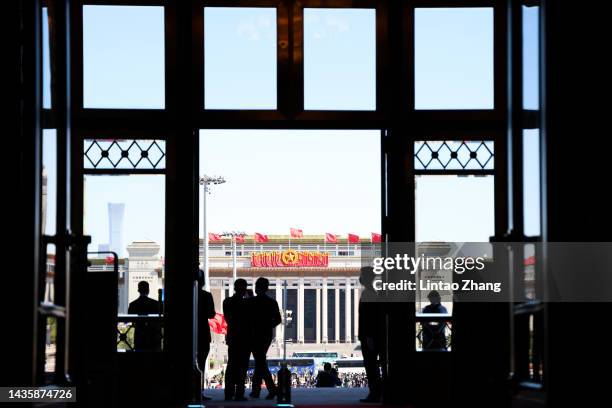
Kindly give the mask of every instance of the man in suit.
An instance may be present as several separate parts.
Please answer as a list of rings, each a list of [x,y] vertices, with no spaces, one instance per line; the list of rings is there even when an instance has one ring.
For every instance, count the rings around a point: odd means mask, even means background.
[[[134,350],[139,351],[159,351],[161,348],[161,330],[158,322],[137,322],[134,326]],[[139,281],[138,286],[139,298],[129,303],[128,314],[147,315],[160,313],[160,306],[159,302],[148,297],[149,291],[149,284],[145,281]]]
[[[382,333],[384,332],[383,317],[379,298],[377,293],[373,287],[373,283],[376,277],[372,267],[364,267],[361,269],[360,282],[364,288],[361,295],[359,304],[358,329],[358,337],[360,341],[365,369],[368,381],[369,393],[367,397],[361,400],[361,402],[380,402],[382,392],[380,371],[378,361],[379,356],[382,356],[382,350],[383,342]]]
[[[239,278],[234,283],[234,295],[223,300],[223,313],[228,326],[227,328],[226,343],[228,347],[228,361],[225,378],[225,400],[246,401],[244,394],[245,390],[245,383],[250,353],[251,325],[248,318],[250,318],[246,296],[247,292],[247,284],[246,280]]]
[[[253,326],[252,346],[251,350],[255,361],[255,367],[254,371],[251,396],[259,399],[262,380],[265,381],[268,392],[266,399],[273,399],[277,393],[277,389],[267,365],[267,352],[271,344],[273,336],[273,329],[282,322],[277,301],[267,296],[269,285],[268,279],[261,277],[256,280],[255,288],[256,296],[248,300],[249,308],[252,315],[251,321]]]
[[[205,380],[206,360],[210,351],[211,335],[208,319],[214,318],[216,314],[213,298],[210,292],[204,290],[205,279],[204,278],[204,272],[199,270],[197,281],[198,281],[198,310],[198,343],[197,360],[198,366],[202,374],[202,380]],[[211,399],[202,394],[202,400],[206,401]]]

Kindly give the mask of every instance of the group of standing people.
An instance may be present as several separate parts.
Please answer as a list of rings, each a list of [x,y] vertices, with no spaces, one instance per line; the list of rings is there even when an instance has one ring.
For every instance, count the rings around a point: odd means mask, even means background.
[[[223,312],[227,325],[226,343],[228,347],[228,360],[225,376],[225,400],[246,401],[245,392],[245,383],[251,353],[255,362],[255,366],[252,383],[251,398],[260,398],[262,383],[264,381],[268,392],[267,399],[273,399],[277,394],[277,387],[268,368],[267,359],[267,353],[273,338],[273,330],[282,321],[277,301],[267,296],[269,280],[261,276],[255,283],[255,296],[251,295],[247,289],[247,280],[240,278],[234,281],[234,294],[223,301]],[[203,371],[210,347],[210,330],[208,324],[208,320],[216,315],[212,295],[207,291],[199,290],[198,303],[199,336],[198,361],[199,368]],[[198,279],[201,290],[204,285],[204,280],[201,273]],[[204,396],[204,400],[210,399]]]
[[[269,288],[269,280],[261,276],[255,283],[255,296],[251,295],[247,289],[247,281],[241,278],[234,280],[234,294],[223,301],[223,311],[227,326],[226,343],[228,347],[228,362],[225,375],[225,400],[246,401],[245,392],[245,383],[251,353],[255,361],[251,397],[259,398],[263,381],[268,391],[267,399],[273,399],[277,395],[278,389],[269,370],[267,362],[267,352],[272,342],[274,329],[282,321],[277,301],[266,295]],[[383,356],[383,344],[384,322],[378,295],[372,286],[375,276],[371,267],[366,267],[361,270],[360,282],[364,288],[359,304],[359,325],[358,338],[360,342],[369,390],[369,394],[361,402],[380,402],[382,395],[382,386],[379,357]],[[203,373],[210,348],[211,336],[208,321],[216,315],[213,298],[210,292],[204,290],[204,274],[200,270],[198,276],[198,344],[197,361],[199,368]],[[130,304],[128,314],[151,314],[160,312],[160,303],[148,297],[149,290],[148,283],[142,281],[138,286],[140,297]],[[158,338],[155,334],[159,329],[155,327],[137,327],[135,341],[137,350],[159,350]],[[210,400],[207,396],[202,396],[203,400]],[[337,377],[330,382],[336,383]]]

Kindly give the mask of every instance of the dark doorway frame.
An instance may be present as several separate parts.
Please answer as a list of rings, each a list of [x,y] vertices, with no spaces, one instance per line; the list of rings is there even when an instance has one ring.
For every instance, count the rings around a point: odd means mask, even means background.
[[[167,353],[170,360],[179,361],[174,367],[173,400],[184,401],[189,392],[191,335],[184,330],[190,327],[192,319],[191,287],[192,275],[183,272],[198,269],[198,195],[197,191],[199,138],[198,133],[200,128],[278,129],[381,129],[382,161],[381,222],[384,239],[388,241],[414,242],[414,142],[418,140],[495,140],[496,207],[495,239],[513,234],[509,221],[511,210],[516,221],[522,214],[515,189],[510,196],[509,175],[513,174],[513,186],[521,181],[515,174],[521,162],[516,140],[508,144],[509,131],[514,132],[520,117],[533,118],[531,112],[516,116],[516,105],[521,79],[515,71],[518,63],[517,44],[509,41],[516,36],[520,23],[513,19],[506,0],[447,0],[431,2],[426,0],[226,0],[88,0],[82,1],[46,0],[64,7],[68,16],[67,35],[56,37],[52,52],[54,63],[52,85],[53,109],[43,111],[42,123],[44,128],[56,128],[66,120],[72,131],[67,137],[71,148],[70,190],[71,206],[68,215],[74,235],[83,235],[82,214],[83,140],[93,138],[161,139],[166,140],[166,223]],[[108,5],[163,6],[165,11],[165,110],[83,109],[82,5]],[[490,110],[414,110],[414,9],[420,7],[491,7],[494,11],[494,108]],[[278,56],[277,111],[204,110],[203,7],[277,7]],[[304,7],[376,9],[376,110],[371,112],[343,111],[303,111],[303,56],[302,15]],[[390,385],[410,383],[411,374],[404,373],[404,368],[414,361],[413,350],[406,351],[405,338],[414,338],[414,304],[389,305],[387,312],[388,352],[395,357],[387,360]],[[67,103],[55,103],[57,90],[66,89]],[[395,395],[389,401],[402,402],[402,395]],[[67,77],[62,81],[60,71],[67,69]],[[68,65],[57,62],[68,57]]]

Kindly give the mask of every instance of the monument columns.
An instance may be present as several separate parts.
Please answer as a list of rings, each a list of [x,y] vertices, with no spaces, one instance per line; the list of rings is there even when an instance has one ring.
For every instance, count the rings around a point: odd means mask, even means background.
[[[322,286],[322,308],[323,312],[321,317],[322,321],[322,342],[327,344],[328,340],[328,291],[327,284],[328,286],[327,278],[324,276]]]
[[[351,326],[352,328],[351,316],[352,318],[351,301],[352,296],[351,283],[350,278],[346,278],[345,299],[345,330],[345,342],[350,343],[352,342],[352,333]]]
[[[299,344],[304,342],[304,299],[304,278],[300,277],[298,281],[298,294],[297,298],[298,302],[298,326],[297,335]]]

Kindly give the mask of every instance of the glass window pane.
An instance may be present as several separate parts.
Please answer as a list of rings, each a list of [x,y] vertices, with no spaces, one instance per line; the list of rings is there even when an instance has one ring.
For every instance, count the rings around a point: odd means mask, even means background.
[[[42,10],[42,80],[43,84],[42,91],[43,109],[49,109],[52,107],[51,98],[51,73],[50,50],[50,32],[48,11],[48,7],[43,7]]]
[[[42,158],[42,218],[41,220],[42,234],[52,236],[56,234],[56,211],[57,189],[57,133],[55,129],[43,129],[43,135]]]
[[[118,291],[119,314],[129,313],[129,303],[138,298],[139,294],[137,289],[139,281],[146,281],[149,285],[149,297],[158,300],[158,289],[164,289],[164,278],[165,228],[163,220],[165,219],[165,175],[89,175],[84,178],[84,227],[87,235],[91,236],[90,252],[103,252],[92,256],[90,270],[107,270],[113,267],[114,258],[107,252],[112,251],[118,255],[120,279]]]
[[[493,31],[493,8],[416,8],[415,13],[415,109],[494,109]]]
[[[204,12],[204,40],[205,76],[204,103],[206,109],[277,109],[277,51],[276,8],[245,8],[205,7]]]
[[[494,176],[487,176],[424,175],[416,177],[416,242],[440,241],[445,242],[488,242],[490,237],[494,235]]]
[[[85,108],[130,108],[161,109],[165,108],[164,7],[124,6],[96,6],[83,6],[83,103]]]
[[[524,234],[527,236],[540,236],[540,150],[539,129],[527,129],[523,131],[523,189],[524,221]]]
[[[522,8],[523,26],[523,107],[526,109],[539,109],[539,7],[524,7]]]
[[[376,110],[376,11],[372,9],[313,9],[305,8],[304,13],[304,109],[309,110]]]

